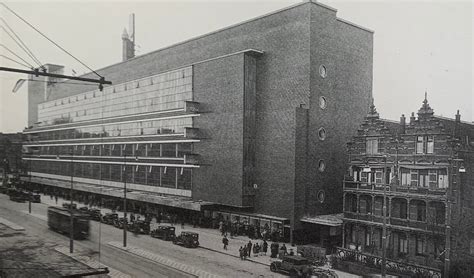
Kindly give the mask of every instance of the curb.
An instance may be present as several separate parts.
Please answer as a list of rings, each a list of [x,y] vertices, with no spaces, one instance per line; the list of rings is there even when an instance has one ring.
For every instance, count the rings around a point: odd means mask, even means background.
[[[233,257],[241,259],[240,258],[240,257],[236,255],[234,255],[224,252],[217,250],[202,246],[199,246],[199,248],[200,248],[211,251],[218,253],[227,255]],[[268,266],[270,266],[270,263],[267,264],[267,263],[260,262],[252,259],[247,259],[249,258],[245,259],[245,260],[249,261],[263,265]]]
[[[0,224],[2,224],[16,231],[25,231],[25,228],[12,222],[8,221],[8,220],[1,217],[0,218]]]

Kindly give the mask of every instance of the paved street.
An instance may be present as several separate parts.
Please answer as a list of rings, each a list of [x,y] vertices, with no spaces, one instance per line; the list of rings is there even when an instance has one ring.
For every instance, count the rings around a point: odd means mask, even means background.
[[[242,261],[238,258],[201,248],[195,249],[189,249],[164,241],[152,238],[146,235],[135,235],[129,232],[128,245],[147,251],[191,267],[196,270],[203,270],[210,274],[225,277],[285,277],[282,275],[270,272],[268,266],[250,261]],[[110,242],[122,242],[123,231],[91,220],[91,236],[89,240],[83,241],[75,241],[75,251],[93,258],[108,266],[135,277],[193,277],[186,273],[158,263],[123,251],[108,244]],[[28,203],[16,203],[8,200],[8,196],[0,194],[0,216],[12,222],[25,227],[27,233],[31,233],[56,242],[63,246],[68,246],[69,240],[67,236],[55,233],[49,230],[46,223],[46,216],[47,204],[32,204],[32,214],[28,215]],[[45,202],[50,198],[42,196]],[[62,203],[61,199],[58,204]]]

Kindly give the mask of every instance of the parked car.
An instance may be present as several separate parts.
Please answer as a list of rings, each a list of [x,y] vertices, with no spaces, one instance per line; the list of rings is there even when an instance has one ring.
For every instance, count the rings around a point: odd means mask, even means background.
[[[179,245],[181,245],[188,248],[197,248],[199,245],[199,234],[194,232],[182,231],[181,234],[173,239],[173,243]]]
[[[113,225],[116,220],[118,220],[118,214],[116,213],[106,213],[103,217],[103,223],[111,225]]]
[[[36,203],[41,203],[41,196],[37,191],[33,191],[30,196],[30,198],[31,202]]]
[[[68,203],[63,203],[62,206],[63,207],[67,209],[70,209],[72,206],[72,209],[77,209],[77,204],[73,203],[74,204]]]
[[[80,207],[78,210],[84,213],[89,214],[89,208],[86,206],[82,206],[84,207]]]
[[[270,268],[271,272],[283,272],[287,273],[292,277],[311,277],[312,273],[312,268],[311,264],[309,260],[303,257],[299,256],[286,256],[280,261],[275,261],[271,263]]]
[[[101,221],[102,219],[102,215],[100,210],[98,209],[89,209],[89,214],[91,219],[97,221]]]
[[[171,226],[160,225],[155,229],[150,232],[150,236],[155,238],[159,238],[165,240],[165,241],[169,240],[173,240],[176,236],[175,231],[175,227]]]
[[[123,217],[119,217],[121,218],[117,218],[113,223],[113,226],[120,229],[123,229],[125,221],[125,218]],[[128,229],[128,226],[127,227]]]
[[[137,222],[137,220],[130,223],[129,224],[128,228],[131,232],[141,234],[149,234],[150,232],[150,223],[149,221],[139,220]]]

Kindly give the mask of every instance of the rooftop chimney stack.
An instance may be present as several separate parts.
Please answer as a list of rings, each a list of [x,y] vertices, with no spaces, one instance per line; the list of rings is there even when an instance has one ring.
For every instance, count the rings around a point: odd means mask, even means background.
[[[130,15],[129,30],[130,34],[128,34],[126,29],[124,29],[122,36],[123,56],[122,54],[123,59],[121,60],[126,61],[135,57],[135,17],[133,13]]]
[[[461,116],[459,112],[459,110],[457,110],[457,114],[455,116],[455,120],[456,122],[460,122],[461,120]]]
[[[401,132],[403,134],[405,134],[406,123],[406,119],[404,114],[402,114],[400,118]]]
[[[415,117],[414,112],[412,112],[410,118],[410,125],[414,124],[415,120]]]

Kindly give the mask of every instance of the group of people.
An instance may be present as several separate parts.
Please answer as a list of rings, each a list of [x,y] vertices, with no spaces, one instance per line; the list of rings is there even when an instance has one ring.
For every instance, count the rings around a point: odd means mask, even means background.
[[[240,247],[239,250],[239,256],[241,260],[246,260],[247,257],[251,257],[253,252],[254,257],[261,255],[266,255],[268,248],[268,244],[265,239],[261,244],[258,244],[258,242],[254,244],[250,241],[245,245]]]

